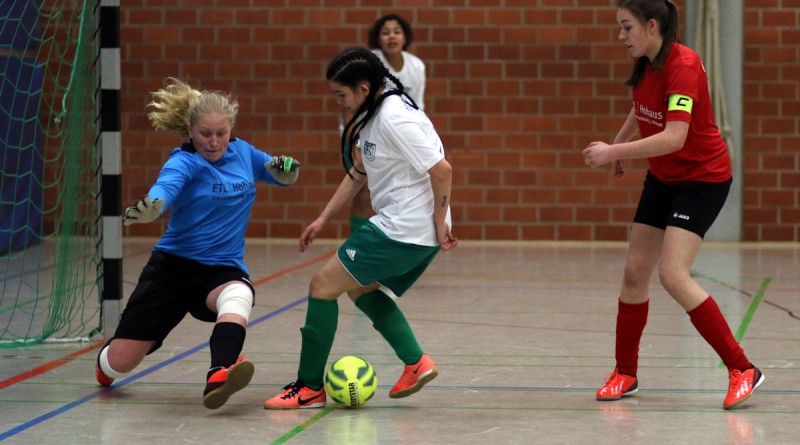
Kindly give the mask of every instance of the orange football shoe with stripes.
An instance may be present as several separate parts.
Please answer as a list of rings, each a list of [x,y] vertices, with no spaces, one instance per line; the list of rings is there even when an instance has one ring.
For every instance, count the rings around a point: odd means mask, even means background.
[[[729,387],[728,392],[723,404],[723,409],[732,409],[738,406],[747,400],[752,395],[753,391],[757,388],[764,382],[765,378],[763,374],[758,368],[754,366],[755,367],[742,371],[735,369],[729,370]]]
[[[618,400],[624,397],[635,395],[638,391],[638,381],[637,377],[621,374],[615,369],[606,379],[604,385],[596,392],[596,399],[599,401],[609,401]]]

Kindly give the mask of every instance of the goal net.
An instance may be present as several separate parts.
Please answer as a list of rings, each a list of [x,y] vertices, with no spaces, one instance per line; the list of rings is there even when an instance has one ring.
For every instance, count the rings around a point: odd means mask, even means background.
[[[0,347],[13,347],[48,341],[70,341],[86,339],[101,329],[100,276],[102,270],[102,245],[100,208],[101,162],[99,138],[99,71],[98,0],[3,0],[0,4],[0,227]]]

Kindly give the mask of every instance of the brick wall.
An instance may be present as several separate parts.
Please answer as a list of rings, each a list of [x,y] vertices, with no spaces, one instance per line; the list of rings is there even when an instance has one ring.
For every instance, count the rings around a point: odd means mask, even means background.
[[[784,241],[800,241],[800,193],[800,127],[798,118],[800,111],[800,1],[796,0],[750,0],[745,2],[744,105],[744,169],[743,236],[745,240]]]
[[[579,152],[592,140],[610,140],[630,108],[629,92],[622,84],[630,73],[631,61],[616,39],[614,0],[505,0],[500,7],[494,0],[169,0],[125,0],[122,4],[123,160],[124,203],[130,202],[146,192],[172,147],[181,143],[175,135],[152,132],[144,114],[149,92],[158,89],[166,76],[176,76],[199,88],[231,91],[242,105],[234,134],[273,154],[291,154],[304,164],[299,183],[285,190],[260,185],[248,236],[297,237],[305,225],[316,217],[344,175],[339,162],[338,109],[323,76],[328,62],[341,48],[366,43],[367,28],[378,16],[397,11],[414,25],[415,43],[412,50],[427,63],[426,109],[441,135],[454,170],[453,210],[460,239],[560,240],[625,240],[647,162],[637,161],[625,179],[612,179],[607,168],[586,168]],[[746,98],[759,97],[752,112],[746,113],[746,165],[754,171],[746,176],[745,239],[797,239],[800,214],[794,207],[798,181],[796,154],[788,153],[798,138],[793,111],[797,111],[797,12],[788,24],[782,13],[760,11],[754,4],[776,8],[782,1],[748,2]],[[322,235],[341,238],[348,233],[345,211]],[[129,235],[158,235],[164,230],[163,223],[126,228]]]

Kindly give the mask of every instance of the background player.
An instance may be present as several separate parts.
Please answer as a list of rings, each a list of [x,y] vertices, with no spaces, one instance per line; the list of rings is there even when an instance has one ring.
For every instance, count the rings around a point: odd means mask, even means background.
[[[425,65],[421,59],[408,51],[409,46],[413,43],[413,32],[410,24],[403,18],[396,14],[388,14],[378,19],[371,27],[368,34],[368,45],[384,64],[392,75],[396,77],[402,83],[404,90],[413,100],[420,110],[424,110],[424,97],[426,76]],[[352,201],[350,219],[350,229],[352,233],[368,222],[370,216],[374,213],[371,205],[368,187],[362,187]],[[352,116],[345,115],[345,119],[349,120]]]

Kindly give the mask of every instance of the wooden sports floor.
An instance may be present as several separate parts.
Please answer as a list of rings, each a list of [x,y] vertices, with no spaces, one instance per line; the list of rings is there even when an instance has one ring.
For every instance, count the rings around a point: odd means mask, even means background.
[[[740,410],[724,411],[721,407],[727,387],[727,374],[714,352],[697,334],[685,313],[653,280],[650,316],[641,345],[638,396],[615,402],[597,402],[593,394],[613,367],[616,303],[626,248],[624,243],[463,243],[454,251],[441,253],[424,277],[399,302],[424,348],[436,362],[441,375],[409,399],[389,399],[387,392],[403,370],[400,361],[347,297],[340,299],[339,329],[329,362],[343,355],[359,355],[372,363],[379,376],[379,392],[364,408],[353,410],[331,405],[321,410],[265,411],[261,403],[295,378],[309,278],[334,251],[337,243],[319,241],[301,255],[295,241],[248,240],[247,260],[257,293],[244,353],[257,364],[253,382],[217,411],[203,408],[201,398],[209,358],[208,341],[212,326],[187,318],[139,368],[107,390],[98,387],[94,378],[94,364],[100,337],[87,343],[55,344],[0,350],[0,442],[15,444],[515,444],[797,444],[800,437],[800,245],[704,244],[694,268],[696,278],[715,298],[751,360],[765,372],[766,381]],[[132,290],[155,239],[126,239],[124,269],[126,299]]]

